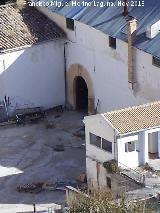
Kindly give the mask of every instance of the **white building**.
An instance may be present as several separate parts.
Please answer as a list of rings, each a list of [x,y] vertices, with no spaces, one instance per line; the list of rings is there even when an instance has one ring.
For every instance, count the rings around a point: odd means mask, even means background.
[[[0,103],[3,103],[4,99],[6,99],[8,104],[9,109],[13,111],[15,108],[28,107],[44,107],[45,109],[60,105],[65,105],[65,92],[64,69],[64,43],[65,33],[53,22],[35,8],[32,7],[21,10],[12,5],[7,5],[5,6],[0,6]]]
[[[122,6],[98,7],[93,6],[84,7],[83,5],[73,6],[73,1],[67,1],[67,6],[63,7],[58,7],[55,5],[50,5],[46,7],[39,6],[38,9],[44,13],[61,27],[66,33],[68,38],[65,45],[66,57],[66,73],[67,95],[68,105],[74,109],[79,108],[78,100],[88,98],[88,112],[93,113],[95,109],[99,112],[104,112],[108,111],[146,103],[160,99],[160,58],[160,49],[158,43],[160,39],[159,29],[160,11],[159,13],[160,2],[156,0],[150,1],[145,1],[144,6],[134,7],[129,6],[129,16],[124,16],[123,13],[124,8]],[[136,32],[136,37],[133,49],[131,43],[132,39],[132,30]],[[79,83],[84,91],[82,95],[77,92]],[[131,16],[137,18],[137,25],[133,22],[129,22]],[[118,0],[111,0],[117,4]],[[86,89],[85,82],[87,86],[88,95]],[[129,43],[126,41],[129,37]]]
[[[105,186],[106,184],[106,172],[103,166],[104,162],[114,159],[117,161],[119,167],[124,168],[135,168],[146,163],[152,162],[156,159],[160,158],[160,102],[154,102],[145,105],[141,105],[137,106],[109,112],[103,114],[99,114],[85,117],[84,120],[85,125],[86,143],[86,159],[87,175],[88,181],[91,181],[95,184],[97,184],[97,175],[98,173],[98,181],[100,185]]]
[[[59,7],[56,5],[50,5],[47,7],[29,7],[25,13],[32,13],[32,15],[28,22],[35,23],[32,26],[27,23],[27,19],[15,9],[14,10],[18,15],[14,22],[9,19],[5,19],[3,15],[1,25],[2,31],[0,37],[3,41],[0,45],[2,46],[0,52],[0,101],[9,96],[13,106],[42,106],[48,108],[65,103],[65,96],[67,101],[68,106],[73,109],[80,109],[87,108],[89,113],[104,112],[150,102],[160,99],[160,52],[158,43],[160,38],[159,29],[159,22],[160,16],[159,10],[160,2],[156,0],[145,2],[145,5],[140,7],[129,7],[129,16],[123,16],[124,7],[117,5],[118,1],[114,0],[116,6],[96,7],[94,5],[86,7],[84,5],[76,6],[71,5],[73,1],[68,1],[67,7]],[[7,17],[7,12],[12,6],[1,7],[0,13],[6,13],[5,17]],[[35,10],[38,18],[41,13],[42,18],[34,19],[33,15]],[[6,20],[10,21],[9,25],[11,29],[7,30]],[[66,34],[67,39],[59,39],[65,36],[62,29]],[[30,29],[29,35],[24,31]],[[62,30],[56,27],[54,23],[56,23]],[[25,35],[30,36],[30,39],[26,39]],[[36,28],[42,29],[37,33]],[[21,23],[24,29],[21,29]],[[136,17],[137,21],[133,18]]]
[[[65,103],[65,95],[69,108],[76,109],[88,108],[88,113],[103,112],[123,108],[130,106],[146,103],[160,99],[160,95],[159,91],[160,87],[160,52],[158,42],[160,38],[159,29],[159,6],[160,2],[156,0],[145,2],[145,5],[140,7],[129,7],[129,16],[123,16],[124,7],[116,5],[118,1],[114,0],[116,7],[111,6],[105,7],[94,6],[86,7],[84,5],[76,6],[71,5],[73,1],[68,1],[67,7],[59,7],[56,5],[50,5],[47,7],[37,6],[37,9],[43,17],[47,16],[46,20],[40,18],[34,19],[33,14],[32,10],[36,11],[35,7],[31,7],[24,13],[32,13],[32,15],[28,22],[34,20],[33,26],[27,25],[27,19],[23,19],[23,15],[14,8],[19,17],[16,21],[9,24],[10,30],[3,31],[0,37],[3,41],[0,52],[0,70],[1,74],[0,83],[0,100],[3,100],[5,96],[9,97],[14,106],[43,106],[48,108]],[[9,6],[3,7],[2,5],[0,12],[7,17],[7,10],[9,11]],[[12,19],[6,19],[2,16],[1,27],[7,29],[5,23]],[[30,26],[33,32],[28,34],[24,31]],[[52,27],[48,27],[51,23],[55,26],[55,22],[61,29]],[[66,33],[67,39],[60,40],[58,39],[64,37],[62,30]],[[35,34],[37,28],[41,29],[37,38]],[[25,35],[31,36],[32,39],[26,39]],[[25,30],[21,29],[21,22]],[[131,17],[136,17],[137,23],[135,19]]]

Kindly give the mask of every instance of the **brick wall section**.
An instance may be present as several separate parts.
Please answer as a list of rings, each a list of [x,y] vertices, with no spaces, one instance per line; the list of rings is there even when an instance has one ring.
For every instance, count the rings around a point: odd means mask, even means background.
[[[128,21],[128,79],[129,85],[130,83],[133,90],[133,85],[135,82],[134,67],[133,58],[134,60],[133,47],[133,43],[136,35],[137,25],[137,20],[135,19]]]

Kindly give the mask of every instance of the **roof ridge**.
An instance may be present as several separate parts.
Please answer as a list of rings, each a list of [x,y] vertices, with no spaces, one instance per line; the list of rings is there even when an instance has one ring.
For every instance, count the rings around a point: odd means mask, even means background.
[[[104,115],[109,114],[117,113],[125,111],[128,111],[134,109],[147,107],[160,103],[160,101],[156,101],[152,102],[149,102],[145,104],[137,105],[133,106],[120,109],[111,111],[104,113],[103,112]]]

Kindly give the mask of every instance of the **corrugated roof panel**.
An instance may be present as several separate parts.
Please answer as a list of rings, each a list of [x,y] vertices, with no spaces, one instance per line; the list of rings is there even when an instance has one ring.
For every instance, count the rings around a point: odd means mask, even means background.
[[[94,7],[93,5],[89,7],[84,8],[84,5],[78,6],[72,6],[72,0],[60,0],[60,1],[69,3],[68,6],[60,7],[59,8],[55,6],[49,7],[50,11],[56,12],[66,17],[69,17],[91,26],[107,34],[125,41],[127,40],[124,34],[123,29],[126,24],[126,20],[122,13],[123,13],[123,6],[99,7],[100,6]],[[144,6],[136,7],[130,5],[128,9],[129,9],[129,15],[136,18],[138,21],[137,40],[136,38],[135,46],[140,49],[153,55],[160,57],[160,50],[159,43],[160,35],[158,35],[152,39],[147,39],[145,31],[147,26],[156,21],[160,20],[160,0],[144,0]],[[110,0],[104,1],[102,2],[113,2],[116,6],[120,0]],[[95,0],[94,3],[100,2],[99,0]],[[43,0],[47,2],[49,0]],[[86,1],[91,2],[88,0],[84,0]],[[79,2],[83,2],[81,1],[79,0]]]

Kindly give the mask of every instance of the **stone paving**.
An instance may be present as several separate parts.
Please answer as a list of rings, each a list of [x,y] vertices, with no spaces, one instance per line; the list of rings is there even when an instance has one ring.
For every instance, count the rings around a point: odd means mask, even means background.
[[[0,213],[13,213],[33,211],[32,203],[36,203],[37,210],[46,209],[48,207],[61,204],[65,198],[64,192],[60,191],[44,191],[38,194],[20,193],[16,190],[17,186],[28,183],[37,182],[46,182],[53,183],[56,181],[74,180],[80,173],[85,172],[85,147],[81,145],[85,143],[82,128],[83,130],[83,120],[84,114],[70,111],[59,115],[54,113],[49,115],[46,120],[36,124],[21,126],[17,127],[17,126],[6,127],[0,130],[0,187]],[[64,144],[65,148],[64,152],[56,152],[54,148],[56,144]],[[46,128],[46,122],[51,122],[54,124],[52,128]]]

